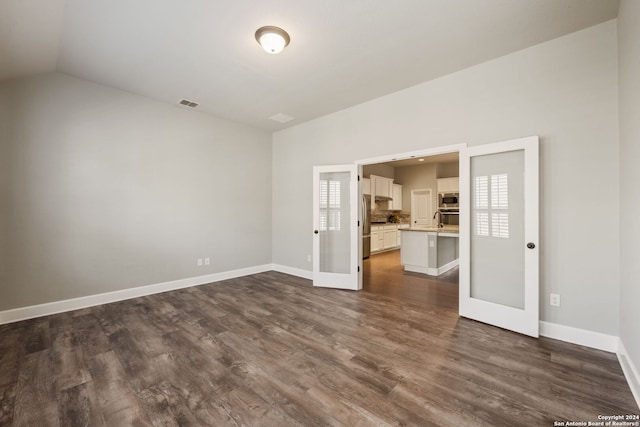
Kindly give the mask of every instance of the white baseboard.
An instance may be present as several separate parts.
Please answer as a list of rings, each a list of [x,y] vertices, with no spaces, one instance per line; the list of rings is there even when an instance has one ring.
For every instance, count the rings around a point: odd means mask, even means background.
[[[640,371],[636,367],[633,361],[629,355],[621,339],[618,340],[618,349],[617,353],[619,361],[630,388],[639,408],[640,406]]]
[[[456,259],[442,266],[437,269],[437,275],[440,275],[446,272],[459,265],[459,259]]]
[[[278,264],[272,264],[272,270],[283,273],[311,280],[313,279],[313,273],[312,271],[295,268]]]
[[[616,353],[620,364],[628,384],[637,404],[640,408],[640,374],[633,361],[630,357],[622,341],[619,337],[556,324],[548,322],[540,321],[540,335],[551,338],[580,345],[610,352]]]
[[[144,286],[120,290],[94,295],[24,307],[4,311],[0,311],[0,324],[10,323],[33,318],[65,312],[118,301],[194,286],[206,284],[249,275],[272,270],[272,264],[267,264],[246,268],[177,280]]]
[[[576,328],[548,322],[539,321],[540,331],[540,335],[546,337],[568,342],[614,353],[618,352],[618,337],[601,333]]]
[[[420,273],[424,274],[435,275],[436,269],[429,269],[428,267],[411,265],[412,264],[404,264],[403,269],[406,271]]]
[[[279,272],[311,280],[314,273],[310,271],[277,264],[266,264],[246,268],[183,279],[82,297],[2,311],[0,311],[0,325],[89,307],[163,292],[201,285],[273,270]],[[622,342],[618,337],[543,321],[539,321],[540,335],[576,344],[611,352],[617,353],[622,369],[636,401],[640,407],[640,374],[626,350]]]

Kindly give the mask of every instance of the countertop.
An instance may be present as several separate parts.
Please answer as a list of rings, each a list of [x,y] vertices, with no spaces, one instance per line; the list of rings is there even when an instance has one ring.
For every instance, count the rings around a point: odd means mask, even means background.
[[[446,225],[443,227],[428,226],[418,227],[413,227],[406,229],[401,229],[401,231],[406,232],[426,232],[437,233],[446,237],[446,236],[457,237],[459,232],[459,226],[455,225]]]

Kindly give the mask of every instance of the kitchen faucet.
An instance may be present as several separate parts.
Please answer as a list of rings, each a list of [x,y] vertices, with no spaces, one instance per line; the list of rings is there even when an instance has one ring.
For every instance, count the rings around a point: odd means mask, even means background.
[[[436,219],[437,215],[438,217],[439,215],[438,228],[443,228],[444,226],[443,222],[442,221],[442,213],[438,208],[434,214],[432,219]]]

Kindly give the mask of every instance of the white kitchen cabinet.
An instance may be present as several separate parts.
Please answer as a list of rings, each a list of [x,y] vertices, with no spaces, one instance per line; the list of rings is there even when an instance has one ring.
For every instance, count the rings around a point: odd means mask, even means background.
[[[371,246],[370,251],[373,252],[379,251],[383,249],[383,233],[382,226],[371,226]]]
[[[397,231],[398,225],[397,224],[383,225],[383,248],[388,249],[396,247],[397,237]]]
[[[388,224],[384,225],[371,226],[371,253],[383,251],[389,249],[394,249],[400,247],[401,243],[401,234],[400,229],[405,229],[410,228],[410,224]]]
[[[383,248],[386,249],[392,248],[396,246],[397,242],[397,230],[396,226],[389,226],[389,230],[386,226],[383,232]]]
[[[371,188],[372,194],[375,194],[375,196],[388,197],[392,197],[393,187],[393,180],[391,179],[374,175],[370,175],[371,183]]]
[[[402,210],[402,185],[393,183],[392,186],[392,196],[390,196],[394,199],[392,200],[390,209],[395,210]]]
[[[371,253],[382,250],[381,249],[380,242],[378,238],[380,234],[380,232],[372,232],[371,235],[371,246],[370,251]]]
[[[371,195],[371,182],[370,178],[363,178],[362,181],[362,190],[363,194],[367,195]]]
[[[443,178],[437,179],[437,193],[459,193],[459,177],[452,177],[450,178]]]

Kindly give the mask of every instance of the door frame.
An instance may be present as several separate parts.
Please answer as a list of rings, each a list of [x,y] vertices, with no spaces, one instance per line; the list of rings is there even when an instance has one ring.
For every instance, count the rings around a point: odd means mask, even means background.
[[[387,155],[359,160],[356,160],[355,163],[362,166],[366,165],[396,161],[422,157],[427,157],[444,154],[459,152],[463,149],[467,148],[468,144],[466,143],[462,143],[460,144],[456,144],[431,148],[420,150]]]
[[[354,163],[358,166],[358,172],[361,178],[362,178],[362,167],[366,165],[409,159],[434,156],[442,154],[459,153],[468,147],[468,143],[462,143],[458,144],[455,144],[430,148],[421,150],[392,154],[370,158],[355,161]],[[362,179],[358,180],[358,197],[362,198]],[[359,274],[359,279],[360,287],[362,287],[363,268],[361,266]],[[362,239],[360,235],[360,251],[358,252],[362,253]],[[460,238],[462,234],[468,232],[465,230],[460,230]],[[358,219],[362,222],[362,217]],[[463,256],[461,253],[459,257]]]
[[[388,155],[364,159],[355,161],[358,166],[359,174],[362,175],[362,166],[367,165],[422,157],[426,157],[456,152],[460,153],[468,148],[468,143],[463,143],[409,152]],[[459,263],[469,265],[470,261],[470,252],[460,248],[459,257]],[[459,232],[460,242],[470,240],[470,229],[461,225]],[[359,197],[362,195],[362,188],[361,181],[359,181],[358,189]],[[459,163],[459,176],[463,176],[462,170],[463,168],[462,162]],[[530,299],[538,300],[539,295],[529,295]],[[460,282],[459,287],[459,292],[463,292]],[[488,145],[491,143],[479,144],[476,146]],[[461,212],[461,215],[470,214],[467,212]],[[536,234],[539,229],[539,223],[536,227]],[[538,311],[538,325],[540,321]],[[359,274],[362,277],[362,268]],[[461,316],[460,306],[458,312]],[[538,159],[536,159],[536,165],[538,165]],[[362,246],[362,240],[360,240],[360,246]],[[537,189],[539,184],[535,183]],[[539,142],[539,137],[535,137]],[[461,210],[465,208],[461,205]],[[505,326],[508,330],[510,327]]]

